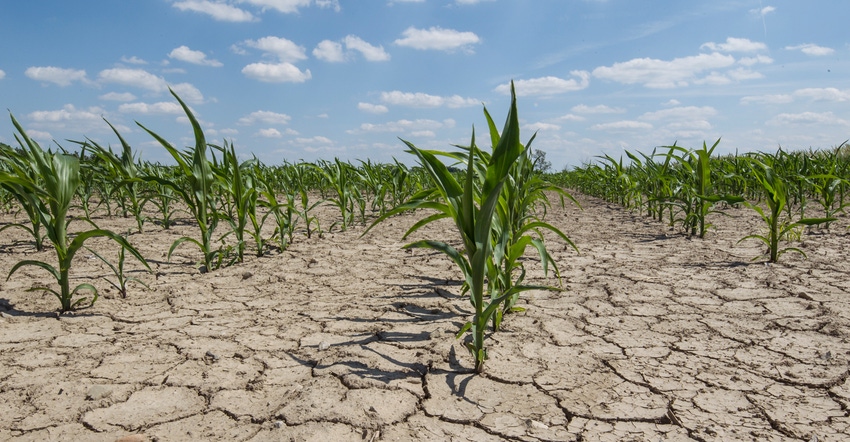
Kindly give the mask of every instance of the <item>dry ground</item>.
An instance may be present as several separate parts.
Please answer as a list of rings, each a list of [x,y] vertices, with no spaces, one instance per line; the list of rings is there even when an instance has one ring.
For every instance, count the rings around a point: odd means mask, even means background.
[[[152,224],[129,238],[151,261],[155,274],[133,272],[151,287],[132,286],[127,300],[107,290],[108,269],[88,253],[81,253],[73,274],[95,280],[103,295],[93,308],[56,317],[57,299],[24,290],[46,280],[46,273],[32,266],[0,283],[0,440],[113,440],[134,434],[138,440],[266,440],[367,441],[404,440],[723,441],[842,441],[850,435],[850,263],[846,217],[825,233],[805,234],[801,246],[810,259],[788,254],[775,266],[749,260],[763,252],[759,243],[736,241],[759,228],[750,211],[734,210],[735,218],[713,219],[719,226],[704,240],[688,239],[655,222],[591,198],[580,198],[584,211],[571,206],[550,212],[548,220],[567,232],[580,248],[580,255],[558,242],[548,243],[563,272],[565,292],[529,292],[521,302],[528,311],[508,317],[504,329],[488,339],[491,355],[483,375],[470,374],[472,359],[453,335],[470,314],[470,302],[460,297],[459,274],[442,254],[402,250],[402,234],[418,217],[395,217],[361,238],[362,227],[309,239],[301,235],[289,249],[201,276],[192,264],[199,256],[187,245],[168,263],[164,255],[179,232],[193,233],[188,224],[167,232]],[[6,230],[0,237],[0,275],[21,258],[52,259],[50,251],[37,253],[20,231]],[[424,229],[416,238],[454,238],[448,223]],[[122,232],[132,225],[131,220],[103,218],[97,223]],[[528,256],[534,282],[545,282],[533,256]]]

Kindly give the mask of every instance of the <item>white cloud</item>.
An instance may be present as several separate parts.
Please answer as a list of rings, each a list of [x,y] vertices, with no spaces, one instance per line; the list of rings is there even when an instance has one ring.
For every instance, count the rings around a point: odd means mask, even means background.
[[[240,3],[247,3],[261,7],[264,12],[267,9],[272,9],[285,14],[298,12],[298,8],[306,7],[311,4],[311,0],[240,0]]]
[[[776,11],[776,8],[772,6],[766,6],[764,7],[755,9],[751,9],[750,12],[755,15],[762,17],[768,14]]]
[[[246,66],[242,69],[242,73],[250,78],[265,82],[271,82],[275,83],[284,82],[301,83],[311,78],[311,71],[308,69],[303,72],[293,64],[289,63],[279,63],[275,64],[263,63],[253,63]]]
[[[118,101],[127,102],[136,100],[137,97],[131,93],[126,92],[124,93],[110,92],[99,96],[100,99],[110,101]]]
[[[212,59],[207,59],[205,53],[201,51],[193,50],[186,46],[182,45],[172,50],[167,57],[198,65],[217,67],[223,66],[222,62]]]
[[[579,122],[584,121],[587,119],[586,118],[579,115],[571,114],[567,114],[557,118],[557,120],[562,121],[572,121]]]
[[[386,61],[390,59],[389,53],[385,52],[382,46],[374,46],[366,42],[360,38],[354,35],[348,35],[343,39],[347,49],[360,52],[368,61]]]
[[[120,105],[118,109],[120,113],[146,114],[167,114],[180,115],[184,113],[183,109],[177,102],[170,102],[144,103],[140,102],[134,103],[128,103]]]
[[[3,79],[5,76],[6,75],[4,71],[2,70],[0,70],[0,79]]]
[[[523,129],[534,131],[553,131],[560,130],[560,126],[555,124],[540,122],[534,123],[523,125]]]
[[[381,92],[381,101],[388,104],[402,106],[425,108],[435,108],[440,107],[459,108],[473,106],[480,104],[481,102],[473,98],[464,98],[458,95],[446,97],[438,96],[422,93],[414,93],[397,91]]]
[[[652,112],[645,113],[638,118],[642,120],[654,121],[665,120],[671,121],[692,120],[702,120],[717,115],[717,110],[710,106],[704,106],[700,107],[694,106],[680,107],[670,108]]]
[[[834,49],[828,47],[824,47],[814,44],[808,43],[810,44],[804,44],[793,46],[786,46],[785,49],[788,50],[799,50],[807,55],[814,56],[821,56],[830,55],[834,53]]]
[[[493,0],[456,0],[456,4],[461,5],[472,5],[487,1],[495,1]]]
[[[195,87],[188,83],[180,83],[171,86],[171,88],[184,102],[191,103],[202,103],[204,100],[203,94]]]
[[[31,121],[38,123],[59,123],[52,127],[65,127],[65,123],[72,123],[76,126],[80,123],[85,123],[89,124],[98,122],[102,122],[101,117],[104,113],[103,109],[96,107],[91,107],[87,109],[78,109],[72,104],[66,104],[62,109],[51,111],[39,111],[31,112],[28,116]]]
[[[333,141],[327,137],[321,136],[313,136],[315,137],[303,138],[296,138],[294,141],[295,144],[300,145],[332,145]]]
[[[362,102],[358,103],[358,109],[365,112],[376,114],[380,114],[388,112],[388,108],[386,106],[373,104]]]
[[[590,129],[595,130],[634,130],[651,129],[653,128],[652,124],[644,122],[635,121],[631,120],[616,121],[618,122],[605,123],[597,124],[590,127]]]
[[[743,57],[738,60],[738,63],[745,66],[752,66],[758,64],[772,64],[774,60],[771,57],[763,55],[758,55],[754,57]]]
[[[666,102],[662,104],[665,106],[678,106],[682,103],[678,100],[674,99],[671,99]]]
[[[269,111],[254,111],[248,115],[239,119],[237,124],[244,125],[250,125],[259,122],[272,125],[287,125],[291,119],[290,115]]]
[[[841,102],[850,101],[850,90],[840,90],[836,88],[805,88],[794,91],[794,96],[806,98],[813,100],[824,101]]]
[[[517,96],[548,96],[575,91],[582,90],[588,87],[590,74],[586,71],[571,71],[570,74],[579,79],[573,78],[568,80],[557,77],[549,76],[526,80],[518,80],[514,81]],[[497,86],[494,91],[506,94],[510,94],[510,83]]]
[[[221,2],[216,2],[205,0],[184,0],[175,2],[172,6],[183,11],[191,11],[206,14],[219,21],[238,22],[248,22],[256,20],[254,16],[249,12]]]
[[[817,112],[804,112],[800,113],[783,113],[776,116],[767,122],[768,125],[782,126],[793,125],[818,125],[820,124],[831,125],[850,126],[850,121],[837,117],[831,112],[815,113]]]
[[[626,111],[624,108],[616,107],[612,107],[604,105],[589,106],[582,104],[572,107],[571,110],[572,112],[584,114],[600,114],[623,113]]]
[[[328,40],[322,40],[312,52],[314,56],[319,59],[330,62],[342,62],[347,60],[353,58],[353,52],[359,52],[368,61],[386,61],[391,59],[390,55],[384,50],[382,46],[374,46],[355,35],[348,35],[339,42]],[[347,52],[342,49],[344,43]]]
[[[745,96],[740,101],[741,104],[785,104],[794,102],[798,98],[807,99],[815,101],[843,102],[850,101],[850,90],[842,90],[835,88],[803,88],[794,91],[792,94],[779,94],[756,96]]]
[[[594,77],[611,80],[626,84],[641,84],[649,88],[673,88],[687,86],[689,81],[693,81],[700,72],[728,67],[735,64],[735,59],[730,55],[716,53],[702,54],[674,59],[669,61],[646,58],[640,58],[614,64],[610,66],[597,67],[593,72]]]
[[[480,43],[480,39],[474,32],[462,32],[451,29],[445,29],[438,27],[432,27],[428,29],[418,29],[414,27],[410,27],[402,33],[403,37],[394,41],[396,45],[409,47],[420,50],[433,50],[450,51],[461,49],[468,52],[472,52],[471,45]]]
[[[317,6],[323,9],[334,9],[335,12],[339,12],[341,9],[338,0],[315,0]]]
[[[85,82],[87,79],[85,70],[68,69],[51,66],[43,67],[30,67],[25,70],[25,75],[30,78],[37,81],[53,83],[62,86],[67,86],[76,81],[80,81]]]
[[[766,50],[767,46],[763,43],[759,42],[754,42],[745,38],[740,38],[728,37],[725,43],[720,43],[708,42],[703,44],[700,48],[706,48],[712,51],[725,52],[756,52]]]
[[[246,46],[258,49],[266,53],[277,57],[281,62],[290,63],[297,61],[307,59],[305,49],[288,39],[274,36],[269,36],[254,40],[247,40],[242,43]]]
[[[386,132],[401,133],[428,130],[432,131],[443,128],[451,128],[455,126],[455,121],[451,119],[440,121],[426,119],[408,120],[404,119],[396,121],[379,124],[364,123],[360,125],[359,132],[366,132],[373,133]],[[356,133],[359,131],[349,131],[349,133]]]
[[[341,43],[328,40],[323,40],[313,49],[312,54],[318,59],[330,62],[341,62],[345,61],[345,55]]]
[[[136,56],[126,57],[127,56],[122,56],[120,60],[125,63],[131,64],[144,65],[148,62]]]
[[[105,69],[99,73],[98,77],[101,82],[123,84],[121,85],[132,86],[155,92],[162,92],[167,90],[167,84],[164,79],[141,69],[119,68]]]
[[[741,98],[740,103],[743,104],[759,103],[766,104],[784,104],[793,102],[794,100],[793,96],[785,94],[775,94],[773,95],[751,96],[746,96]]]
[[[263,138],[282,138],[282,133],[278,130],[274,128],[267,128],[265,129],[261,129],[254,135]]]

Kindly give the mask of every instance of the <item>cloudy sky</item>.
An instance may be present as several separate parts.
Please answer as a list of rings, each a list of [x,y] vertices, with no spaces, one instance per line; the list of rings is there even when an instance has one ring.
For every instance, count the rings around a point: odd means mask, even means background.
[[[691,148],[723,137],[718,151],[829,148],[850,138],[850,36],[847,30],[850,2],[843,0],[693,0],[121,0],[0,1],[0,101],[43,146],[75,147],[66,140],[91,139],[104,144],[119,144],[103,118],[111,122],[148,161],[166,161],[168,155],[136,123],[140,123],[180,146],[191,144],[191,131],[169,87],[190,104],[211,142],[233,141],[244,158],[254,154],[267,164],[323,158],[411,161],[398,137],[422,147],[443,149],[468,142],[474,125],[481,145],[487,141],[483,104],[501,126],[509,103],[509,81],[515,80],[524,141],[538,131],[533,147],[544,150],[556,168],[581,164],[603,153],[620,156],[624,149],[645,151],[675,142]],[[0,120],[0,141],[15,145],[14,130],[8,115]]]

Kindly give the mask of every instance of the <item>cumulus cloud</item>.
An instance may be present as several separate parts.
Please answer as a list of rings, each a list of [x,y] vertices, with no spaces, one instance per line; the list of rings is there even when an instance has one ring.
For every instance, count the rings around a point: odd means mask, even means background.
[[[740,38],[728,37],[725,43],[720,43],[708,42],[701,45],[701,49],[704,48],[712,51],[725,52],[756,52],[766,50],[767,46],[761,42],[754,42],[745,38]]]
[[[355,35],[349,35],[339,41],[322,40],[312,52],[315,57],[322,60],[330,62],[342,62],[354,58],[354,53],[358,52],[368,61],[388,61],[391,57],[382,46],[375,46],[367,42]]]
[[[254,136],[265,138],[282,138],[282,133],[278,130],[274,128],[267,128],[263,129],[260,129]]]
[[[148,103],[138,102],[136,103],[128,103],[120,105],[118,109],[120,113],[145,114],[165,114],[182,115],[184,112],[181,106],[175,102],[166,102]]]
[[[361,102],[357,106],[359,110],[370,113],[376,114],[380,114],[388,112],[388,108],[383,105],[379,105]]]
[[[101,71],[98,75],[98,79],[102,82],[107,83],[113,83],[136,87],[155,92],[167,91],[167,84],[164,79],[148,72],[142,69],[120,68],[113,68]]]
[[[251,125],[259,122],[271,125],[287,125],[291,119],[290,115],[269,111],[264,111],[255,111],[238,120],[238,124],[243,125]]]
[[[127,102],[136,100],[137,97],[131,93],[127,92],[124,93],[110,92],[99,96],[100,100],[114,101],[118,101]]]
[[[578,78],[567,79],[551,76],[525,80],[518,80],[514,82],[517,96],[548,96],[575,91],[582,90],[588,87],[590,74],[586,71],[571,71],[570,74]],[[497,86],[494,91],[506,94],[510,94],[510,83]]]
[[[368,133],[383,132],[400,133],[429,130],[431,131],[443,128],[450,128],[454,127],[456,123],[453,119],[448,119],[441,121],[426,119],[409,120],[404,119],[396,121],[379,124],[364,123],[360,125],[359,132],[370,132]],[[356,133],[359,131],[349,131],[349,133]]]
[[[703,106],[701,107],[692,106],[670,108],[652,112],[646,112],[638,118],[642,120],[655,121],[664,120],[668,121],[675,120],[703,120],[716,115],[718,110],[710,106]]]
[[[638,130],[651,129],[653,128],[652,124],[644,122],[629,120],[622,120],[614,122],[597,124],[590,127],[591,130],[608,130],[612,131],[631,130]]]
[[[385,61],[390,59],[389,53],[385,52],[382,46],[374,46],[366,42],[360,38],[354,35],[348,35],[343,40],[347,49],[360,52],[368,61]]]
[[[257,19],[249,12],[226,3],[203,0],[183,0],[172,3],[172,6],[182,11],[189,11],[201,13],[208,15],[217,21],[238,22],[247,22],[254,21]]]
[[[318,59],[330,62],[341,62],[345,61],[345,54],[341,43],[328,40],[323,40],[313,49],[312,54]]]
[[[269,36],[254,40],[245,40],[242,44],[245,46],[261,50],[267,54],[277,57],[281,62],[288,63],[292,63],[307,58],[304,48],[285,38],[273,36]]]
[[[34,80],[49,83],[53,83],[63,87],[71,84],[75,81],[87,82],[87,75],[85,70],[69,69],[49,66],[43,67],[30,67],[25,70],[25,75]]]
[[[402,106],[424,108],[435,108],[440,107],[459,108],[479,105],[481,101],[471,98],[465,98],[458,95],[454,95],[446,97],[438,96],[422,93],[414,93],[397,91],[381,92],[381,101],[388,104]]]
[[[32,137],[40,140],[49,141],[52,139],[46,130],[54,130],[61,133],[66,132],[70,129],[79,132],[97,132],[104,128],[102,117],[105,113],[105,109],[98,107],[91,107],[83,109],[79,109],[71,104],[67,104],[60,109],[56,110],[45,110],[35,111],[28,114],[27,118],[33,126],[33,129],[44,130],[45,136],[38,136],[36,130],[27,129],[28,134]]]
[[[798,50],[802,52],[807,55],[814,56],[821,56],[830,55],[834,53],[834,49],[828,47],[824,47],[814,44],[808,43],[810,44],[804,44],[793,46],[786,46],[785,49],[788,50]]]
[[[311,73],[309,69],[302,72],[299,68],[289,62],[275,64],[265,63],[253,63],[246,66],[242,69],[242,73],[250,78],[265,82],[276,83],[288,82],[297,83],[301,83],[311,78]]]
[[[612,107],[605,105],[588,106],[588,105],[581,104],[573,107],[571,109],[572,112],[584,114],[603,114],[622,113],[626,111],[624,108],[616,107]]]
[[[6,75],[4,71],[2,70],[0,70],[0,80],[2,80],[5,76]]]
[[[174,59],[198,65],[206,66],[219,67],[223,66],[222,62],[212,59],[207,59],[205,53],[201,51],[193,50],[186,46],[182,45],[172,50],[168,55],[168,57]]]
[[[804,112],[800,113],[782,113],[776,116],[767,122],[768,125],[782,126],[793,125],[831,125],[850,126],[850,121],[838,117],[831,112],[815,113],[817,112]]]
[[[730,67],[735,64],[735,57],[714,52],[715,53],[677,58],[670,60],[663,60],[647,58],[639,58],[617,63],[610,66],[597,67],[593,72],[593,76],[626,84],[641,84],[649,88],[673,88],[686,86],[695,79],[701,72]]]
[[[850,101],[850,90],[842,90],[835,88],[803,88],[796,90],[790,94],[773,94],[757,96],[746,96],[740,99],[740,104],[784,104],[791,103],[799,99],[805,99],[815,101],[842,102]]]
[[[438,27],[432,27],[428,29],[418,29],[414,27],[410,27],[402,33],[403,37],[394,41],[396,45],[414,48],[420,50],[429,50],[452,51],[460,49],[468,52],[472,52],[472,45],[480,43],[480,39],[474,32],[463,32],[451,29],[445,29]]]
[[[772,6],[766,6],[764,7],[750,10],[750,13],[762,17],[768,14],[776,11],[776,8]]]
[[[555,131],[560,130],[560,126],[555,124],[540,122],[523,125],[523,129],[531,131]]]
[[[248,3],[255,6],[261,7],[264,11],[268,9],[272,9],[285,14],[298,12],[298,8],[306,7],[311,4],[311,0],[239,0],[243,3]]]
[[[794,92],[794,96],[820,101],[843,102],[850,100],[850,90],[840,90],[836,88],[802,88],[804,89],[799,89]]]
[[[148,62],[136,56],[126,57],[127,56],[122,56],[120,60],[125,63],[131,64],[144,65]]]

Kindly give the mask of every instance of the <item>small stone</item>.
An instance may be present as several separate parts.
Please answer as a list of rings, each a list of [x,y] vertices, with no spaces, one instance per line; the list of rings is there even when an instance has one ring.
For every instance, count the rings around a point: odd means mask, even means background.
[[[330,344],[326,341],[321,341],[318,346],[318,348],[320,351],[324,351],[330,348]]]
[[[213,361],[217,361],[220,359],[218,355],[215,354],[210,351],[208,351],[205,353],[205,357],[208,358],[212,359]]]
[[[253,273],[247,271],[242,273],[242,280],[245,280],[251,278],[253,275]]]
[[[86,400],[97,400],[105,398],[112,394],[112,388],[107,386],[101,385],[94,385],[89,388],[86,394]]]
[[[534,429],[543,430],[550,428],[549,427],[543,423],[532,419],[527,420],[527,424],[530,428]]]
[[[285,425],[286,424],[282,421],[276,421],[274,424],[275,428],[279,429],[284,427]]]
[[[827,351],[820,356],[821,359],[826,360],[830,360],[832,357],[831,351]]]

